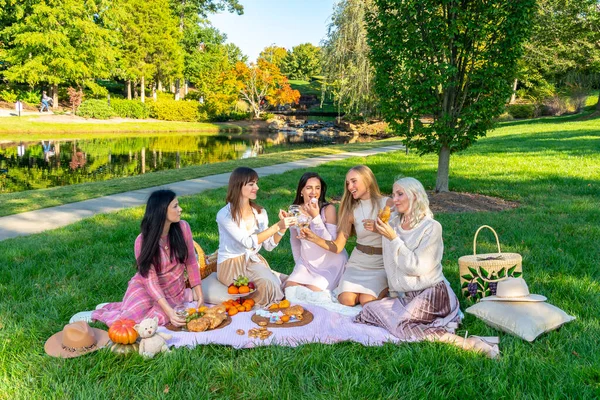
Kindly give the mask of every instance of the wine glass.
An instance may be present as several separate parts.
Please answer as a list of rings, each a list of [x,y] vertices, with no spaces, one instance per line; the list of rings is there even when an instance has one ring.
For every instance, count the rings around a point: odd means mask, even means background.
[[[187,310],[184,304],[177,304],[174,308],[176,315],[185,320],[187,320],[186,319],[188,315]],[[182,330],[186,330],[184,325],[182,328]]]
[[[299,205],[290,205],[288,208],[288,212],[289,216],[293,217],[297,217],[301,214],[301,210]]]
[[[299,229],[308,228],[312,219],[311,217],[305,214],[300,214],[297,218],[297,222]]]

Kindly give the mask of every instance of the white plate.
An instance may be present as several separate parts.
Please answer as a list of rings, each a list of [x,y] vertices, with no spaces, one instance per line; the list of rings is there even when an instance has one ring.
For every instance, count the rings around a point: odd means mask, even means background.
[[[228,294],[230,297],[235,298],[240,298],[245,297],[257,291],[256,290],[256,289],[253,290],[247,293],[239,294]]]

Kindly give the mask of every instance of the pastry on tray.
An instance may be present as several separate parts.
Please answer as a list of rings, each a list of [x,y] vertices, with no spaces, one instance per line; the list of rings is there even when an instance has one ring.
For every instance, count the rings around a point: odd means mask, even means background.
[[[304,312],[304,308],[299,305],[295,305],[281,310],[281,312],[285,315],[292,316],[299,320],[302,320],[302,315]]]
[[[187,330],[191,332],[203,332],[209,329],[210,327],[210,321],[208,318],[202,317],[200,318],[194,319],[187,323]]]

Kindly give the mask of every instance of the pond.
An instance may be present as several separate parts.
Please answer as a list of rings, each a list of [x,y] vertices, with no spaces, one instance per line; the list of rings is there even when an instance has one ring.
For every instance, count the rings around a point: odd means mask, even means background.
[[[325,143],[343,143],[375,140],[369,137],[343,137],[327,139],[318,139],[302,136],[293,136],[282,133],[271,134],[235,135],[212,135],[175,134],[155,136],[138,136],[90,139],[47,140],[34,142],[0,142],[0,193],[6,193],[99,181],[197,165],[244,158],[255,157],[260,154],[282,151],[296,148],[321,146]]]

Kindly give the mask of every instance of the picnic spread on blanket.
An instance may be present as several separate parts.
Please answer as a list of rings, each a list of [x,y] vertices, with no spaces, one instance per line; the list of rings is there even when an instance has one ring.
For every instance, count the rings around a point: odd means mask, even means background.
[[[371,170],[365,166],[355,166],[346,175],[346,189],[337,218],[335,207],[325,200],[326,184],[318,174],[309,171],[301,177],[294,202],[287,211],[279,210],[279,222],[270,226],[267,213],[255,203],[258,175],[251,168],[239,167],[231,173],[226,204],[218,213],[219,249],[208,256],[193,239],[190,225],[181,219],[181,208],[173,191],[159,190],[151,193],[134,247],[138,271],[130,280],[122,302],[100,304],[94,311],[76,313],[63,329],[45,342],[46,354],[58,357],[76,357],[105,347],[118,354],[138,353],[148,358],[175,348],[212,344],[227,345],[238,349],[269,345],[296,346],[311,343],[332,344],[349,340],[367,346],[380,346],[386,343],[439,341],[494,358],[500,356],[499,337],[459,336],[456,331],[464,318],[457,295],[444,275],[442,265],[443,252],[442,225],[433,218],[423,185],[414,178],[402,178],[393,183],[393,199],[381,195]],[[557,307],[547,303],[545,296],[531,293],[524,278],[521,254],[502,252],[496,230],[484,224],[474,233],[473,254],[459,258],[460,293],[470,306],[465,310],[496,330],[530,341],[575,319]],[[274,271],[258,250],[274,250],[288,230],[295,265],[290,277]],[[497,253],[477,254],[477,237],[483,228],[491,229],[496,239]],[[346,232],[356,235],[356,245],[349,257],[344,248],[348,239]],[[88,324],[95,321],[105,323],[109,328],[107,333]]]

